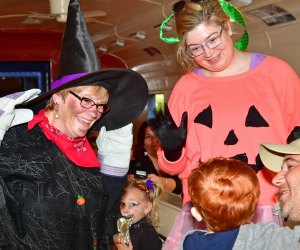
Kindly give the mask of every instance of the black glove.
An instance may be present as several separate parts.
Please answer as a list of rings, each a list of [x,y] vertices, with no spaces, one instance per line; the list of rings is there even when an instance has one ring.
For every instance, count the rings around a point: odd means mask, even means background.
[[[183,112],[181,120],[181,124],[178,128],[169,113],[163,116],[158,116],[157,118],[148,120],[148,124],[151,128],[156,134],[163,148],[166,158],[170,161],[175,161],[179,159],[181,155],[182,151],[182,147],[185,145],[187,133],[187,112]]]

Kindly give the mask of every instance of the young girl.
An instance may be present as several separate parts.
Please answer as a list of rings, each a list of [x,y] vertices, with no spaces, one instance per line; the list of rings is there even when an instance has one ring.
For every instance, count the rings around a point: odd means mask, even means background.
[[[161,192],[161,187],[150,180],[143,181],[131,180],[124,185],[124,192],[121,198],[120,209],[122,216],[127,217],[133,217],[133,222],[129,229],[130,241],[128,246],[124,241],[124,237],[120,235],[115,235],[114,242],[118,250],[128,249],[139,250],[161,250],[162,246],[162,243],[157,232],[159,221],[158,214],[156,210],[157,205],[156,203],[156,199]]]

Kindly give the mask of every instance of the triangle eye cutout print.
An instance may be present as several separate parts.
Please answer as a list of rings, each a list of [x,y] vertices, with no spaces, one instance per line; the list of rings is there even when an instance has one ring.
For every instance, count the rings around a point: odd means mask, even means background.
[[[259,112],[254,105],[250,107],[246,118],[245,125],[247,127],[269,127],[269,125]]]
[[[202,124],[210,128],[212,128],[212,109],[210,104],[208,107],[198,114],[194,120],[195,124],[196,123]]]
[[[237,136],[235,135],[234,130],[231,130],[228,134],[228,135],[225,141],[224,140],[224,145],[233,145],[237,144],[238,140]]]

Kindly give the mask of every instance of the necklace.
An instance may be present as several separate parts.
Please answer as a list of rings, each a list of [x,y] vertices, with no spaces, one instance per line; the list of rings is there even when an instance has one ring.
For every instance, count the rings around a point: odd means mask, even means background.
[[[86,151],[86,147],[84,146],[86,141],[86,137],[81,138],[77,139],[72,138],[68,136],[65,136],[72,144],[76,150],[80,152],[84,152]],[[47,122],[45,125],[46,128],[55,135],[59,137],[63,137],[64,134],[59,130],[58,129]]]

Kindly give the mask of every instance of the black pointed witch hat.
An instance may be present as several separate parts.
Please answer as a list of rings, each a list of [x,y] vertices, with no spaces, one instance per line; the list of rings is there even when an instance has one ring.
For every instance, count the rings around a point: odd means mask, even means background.
[[[54,93],[64,89],[82,86],[101,86],[107,89],[109,93],[109,101],[110,111],[102,117],[97,122],[94,127],[98,128],[105,125],[107,130],[111,130],[119,128],[128,124],[134,120],[144,109],[146,105],[148,97],[148,89],[147,84],[142,76],[133,70],[116,68],[110,69],[100,69],[100,65],[99,60],[89,33],[86,26],[79,4],[77,0],[70,0],[68,11],[68,15],[63,40],[58,77],[51,85],[52,90],[47,92],[25,104],[21,107],[31,108],[35,113],[45,107],[46,103]]]

